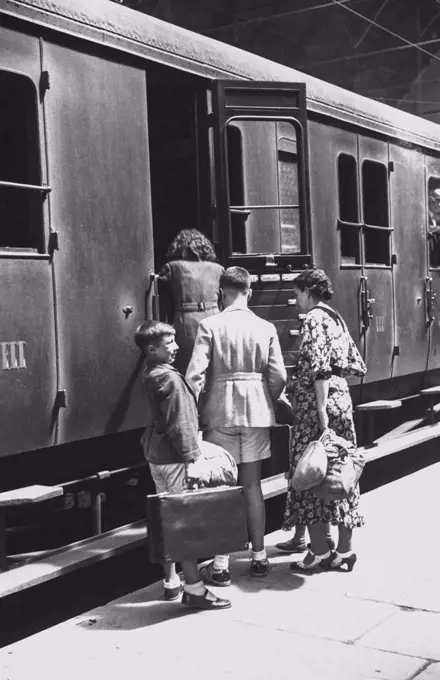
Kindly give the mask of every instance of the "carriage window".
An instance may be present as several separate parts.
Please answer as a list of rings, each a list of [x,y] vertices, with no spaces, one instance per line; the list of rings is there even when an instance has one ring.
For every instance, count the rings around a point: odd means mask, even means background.
[[[429,263],[430,268],[436,268],[440,267],[440,178],[430,177],[428,183],[429,222],[428,223],[428,235]]]
[[[390,266],[390,253],[391,249],[390,244],[391,230],[387,229],[379,229],[364,227],[365,264],[372,264]]]
[[[388,198],[388,185],[387,170],[386,166],[381,163],[370,161],[364,161],[362,168],[362,183],[363,205],[364,220],[365,224],[385,227],[389,227]]]
[[[359,223],[357,164],[356,160],[353,156],[346,154],[340,154],[338,158],[338,185],[339,207],[339,226],[341,262],[342,265],[361,265],[361,245]]]
[[[301,252],[301,242],[298,187],[298,163],[296,141],[284,137],[278,138],[278,169],[279,205],[296,205],[299,207],[280,209],[280,227],[281,249],[281,253],[297,253]]]
[[[40,185],[39,149],[37,111],[37,92],[31,80],[24,76],[0,70],[0,245],[0,249],[42,250],[42,193],[25,185]]]
[[[253,254],[275,253],[288,254],[301,252],[299,181],[297,147],[297,137],[295,127],[289,121],[249,120],[233,120],[227,126],[228,174],[231,212],[232,244],[233,252]]]
[[[362,168],[362,187],[364,222],[364,258],[366,264],[390,266],[391,238],[391,231],[389,227],[388,192],[388,179],[387,168],[384,164],[372,161],[364,161]]]
[[[344,222],[359,223],[358,191],[357,170],[357,163],[354,157],[346,154],[341,154],[338,159],[338,180],[339,202],[339,219]]]
[[[229,197],[230,205],[235,206],[243,205],[244,199],[243,167],[242,160],[242,135],[240,129],[234,125],[230,125],[227,129],[228,176],[229,180]],[[246,221],[248,216],[246,211],[239,208],[231,210],[232,252],[237,253],[246,253]]]
[[[341,263],[344,265],[361,265],[360,233],[360,227],[339,223],[340,241]]]

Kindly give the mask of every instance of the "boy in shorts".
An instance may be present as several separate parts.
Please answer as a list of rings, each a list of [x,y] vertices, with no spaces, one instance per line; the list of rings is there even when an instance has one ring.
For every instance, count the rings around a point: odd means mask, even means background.
[[[198,414],[194,395],[181,374],[172,366],[178,347],[175,341],[175,331],[173,327],[162,322],[146,321],[139,326],[135,334],[135,342],[144,353],[147,363],[144,375],[144,381],[149,404],[147,425],[141,441],[157,492],[179,493],[185,490],[185,481],[188,476],[197,479],[197,459],[200,455],[198,435]],[[199,609],[223,609],[231,606],[231,601],[219,598],[206,588],[200,577],[196,561],[181,561],[185,584],[183,588],[182,604]],[[163,564],[164,572],[164,594],[166,600],[177,599],[182,591],[182,585],[174,564]]]
[[[239,468],[239,483],[243,486],[246,505],[249,535],[252,544],[251,575],[257,577],[266,577],[270,569],[264,546],[265,520],[265,508],[261,485],[262,460],[270,456],[270,427],[275,425],[274,405],[284,389],[286,382],[286,371],[275,326],[254,314],[247,306],[251,295],[251,279],[248,271],[240,267],[228,267],[219,279],[224,311],[200,322],[191,360],[185,377],[196,395],[200,399],[199,412],[205,439],[226,449],[234,458]],[[228,556],[216,556],[214,562],[200,571],[205,583],[218,585],[224,572],[229,573]]]

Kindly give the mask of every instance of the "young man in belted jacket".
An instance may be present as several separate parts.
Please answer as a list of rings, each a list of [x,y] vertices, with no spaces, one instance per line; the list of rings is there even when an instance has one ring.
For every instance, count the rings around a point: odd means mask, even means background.
[[[223,447],[232,454],[239,468],[239,483],[244,487],[249,533],[252,545],[251,572],[254,577],[265,577],[271,568],[264,547],[265,519],[265,508],[261,485],[262,461],[270,456],[270,427],[275,425],[274,404],[284,389],[286,382],[286,371],[275,326],[254,314],[247,306],[251,295],[251,279],[248,271],[240,267],[229,267],[220,277],[220,287],[224,309],[221,313],[203,320],[199,326],[192,356],[186,374],[187,380],[199,400],[199,416],[205,439]],[[216,556],[215,561],[200,571],[206,584],[224,585],[230,583],[228,556]]]

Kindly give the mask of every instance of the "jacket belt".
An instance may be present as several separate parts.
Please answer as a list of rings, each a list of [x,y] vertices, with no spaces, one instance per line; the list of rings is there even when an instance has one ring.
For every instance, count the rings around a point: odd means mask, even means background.
[[[334,375],[338,377],[342,377],[342,367],[334,365],[334,366],[331,367],[332,373],[332,375]]]
[[[180,307],[175,311],[182,312],[186,312],[205,311],[214,309],[218,307],[218,301],[208,301],[204,302],[202,301],[200,302],[195,302],[181,303]]]
[[[248,372],[235,372],[227,374],[221,374],[216,376],[216,380],[220,382],[233,381],[243,380],[254,381],[263,381],[264,377],[262,373]]]

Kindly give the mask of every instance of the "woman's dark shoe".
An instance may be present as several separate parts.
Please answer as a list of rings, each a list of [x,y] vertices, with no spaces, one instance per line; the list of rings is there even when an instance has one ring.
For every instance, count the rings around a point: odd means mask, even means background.
[[[263,560],[251,560],[251,575],[254,577],[266,577],[269,573],[271,569],[271,564],[267,558]]]
[[[182,598],[182,604],[196,609],[207,610],[226,609],[231,607],[231,601],[217,597],[214,600],[207,597],[210,591],[206,590],[203,595],[194,595],[184,591]]]
[[[174,601],[178,599],[181,594],[183,590],[183,584],[180,584],[180,585],[173,588],[165,587],[164,588],[164,599],[167,601]]]
[[[219,587],[226,587],[231,585],[231,581],[230,572],[228,569],[220,570],[214,570],[213,565],[213,561],[207,565],[201,567],[199,571],[200,577],[204,582],[206,584]]]
[[[334,551],[331,555],[325,568],[332,569],[338,569],[342,570],[343,565],[347,565],[347,571],[351,572],[353,569],[357,560],[357,556],[355,553],[351,552],[347,554],[341,554],[336,551]]]
[[[301,553],[306,551],[307,545],[305,539],[299,540],[293,538],[285,542],[277,543],[275,547],[286,554],[297,553]]]
[[[316,555],[309,550],[307,554],[304,559],[297,562],[295,562],[290,565],[290,569],[293,571],[312,571],[318,566],[322,567],[326,567],[331,556],[331,552],[329,551],[322,555]]]
[[[328,546],[331,551],[334,551],[336,547],[335,541],[329,536],[330,537],[326,537],[326,539]]]

